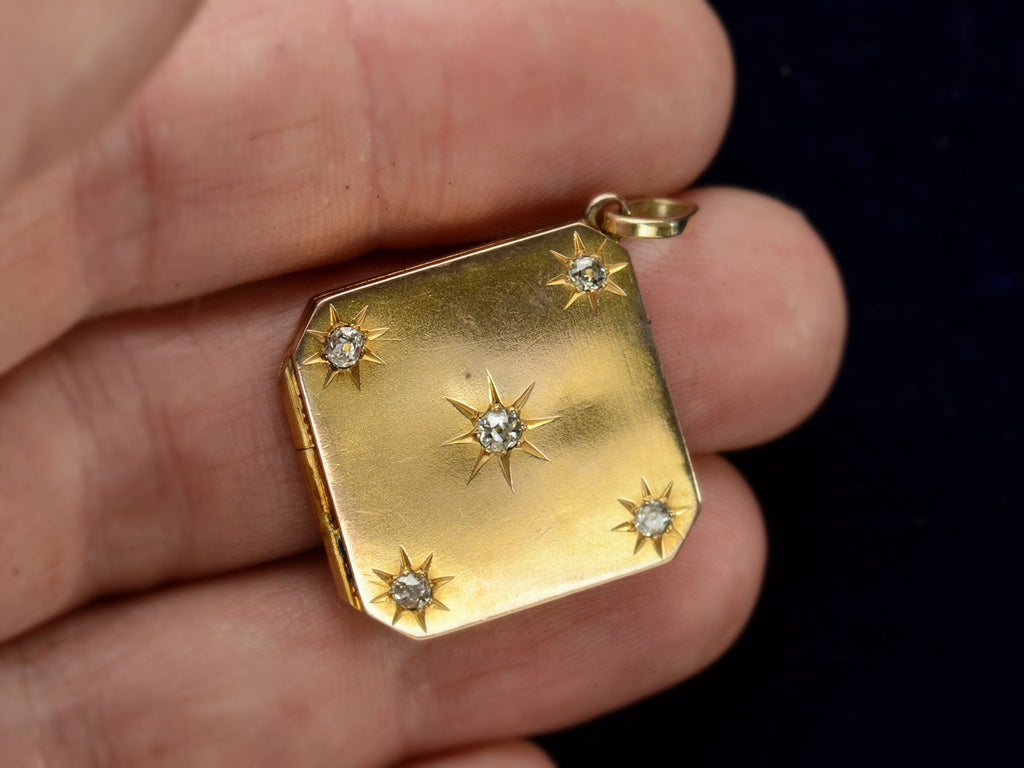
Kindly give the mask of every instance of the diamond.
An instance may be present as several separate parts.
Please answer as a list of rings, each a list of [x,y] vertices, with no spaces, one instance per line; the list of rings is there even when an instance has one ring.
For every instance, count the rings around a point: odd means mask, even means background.
[[[345,369],[353,367],[359,362],[363,355],[365,340],[363,334],[355,327],[348,325],[335,327],[328,335],[325,342],[324,357],[334,369]]]
[[[672,515],[666,503],[656,499],[648,499],[640,505],[635,514],[634,525],[638,533],[645,537],[650,538],[661,536],[668,530],[672,523]]]
[[[524,426],[518,415],[514,410],[497,405],[479,416],[476,421],[476,436],[483,449],[492,454],[503,454],[516,447],[520,444],[524,431]]]
[[[566,273],[569,281],[577,290],[585,292],[595,292],[604,287],[608,279],[608,270],[601,260],[595,256],[587,254],[576,256],[570,263]]]
[[[432,587],[430,581],[425,573],[415,571],[402,574],[394,578],[390,586],[390,594],[395,603],[405,609],[415,611],[426,607],[432,600]]]

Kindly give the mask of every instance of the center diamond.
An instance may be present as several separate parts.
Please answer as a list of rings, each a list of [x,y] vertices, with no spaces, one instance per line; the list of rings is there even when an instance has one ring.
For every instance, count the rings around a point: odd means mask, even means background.
[[[584,254],[574,258],[570,263],[567,270],[567,276],[569,281],[577,290],[585,292],[592,292],[600,290],[606,284],[608,277],[608,269],[599,258],[588,254]]]
[[[660,500],[649,500],[643,502],[636,511],[634,521],[635,531],[648,538],[654,538],[662,535],[668,530],[672,523],[672,515],[666,503]]]
[[[324,350],[324,357],[334,369],[346,369],[355,366],[362,357],[365,341],[363,334],[355,327],[348,325],[342,325],[333,329],[326,338]]]
[[[426,574],[414,571],[401,574],[394,579],[390,586],[390,594],[395,603],[405,609],[415,611],[425,607],[432,601],[432,586]]]
[[[519,445],[523,437],[524,427],[518,415],[514,410],[497,405],[479,416],[476,421],[475,435],[483,449],[492,454],[503,454]]]

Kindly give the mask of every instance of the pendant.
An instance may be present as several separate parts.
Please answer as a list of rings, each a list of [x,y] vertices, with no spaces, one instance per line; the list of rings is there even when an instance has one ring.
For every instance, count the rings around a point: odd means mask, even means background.
[[[681,235],[697,206],[664,198],[629,203],[614,194],[595,197],[580,221],[482,246],[317,297],[310,303],[282,368],[282,383],[293,433],[339,594],[355,608],[413,638],[438,635],[534,606],[668,561],[676,554],[699,512],[700,496],[623,238]]]

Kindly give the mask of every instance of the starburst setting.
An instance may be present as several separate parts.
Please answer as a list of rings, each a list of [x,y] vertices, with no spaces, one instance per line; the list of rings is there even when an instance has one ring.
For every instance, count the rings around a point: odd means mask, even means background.
[[[471,421],[472,427],[469,431],[446,442],[445,445],[472,443],[479,445],[480,451],[469,476],[470,482],[490,458],[497,456],[505,479],[510,489],[514,491],[511,469],[511,453],[518,450],[548,462],[548,457],[527,438],[527,433],[559,418],[554,416],[531,419],[522,418],[521,412],[534,388],[533,382],[510,406],[502,402],[490,373],[487,372],[489,404],[483,411],[479,411],[466,404],[452,398],[445,398],[464,416]]]
[[[412,613],[422,630],[426,632],[426,612],[428,608],[433,607],[446,611],[450,609],[435,596],[438,588],[452,580],[452,576],[431,578],[429,574],[433,553],[429,555],[417,569],[413,567],[405,549],[400,547],[400,567],[397,576],[374,568],[373,572],[387,589],[382,593],[373,598],[371,602],[391,601],[396,606],[391,625],[396,625],[404,613]]]
[[[609,264],[604,261],[603,252],[607,239],[603,240],[596,251],[588,251],[578,233],[573,231],[574,254],[571,258],[553,250],[550,251],[559,261],[565,269],[564,273],[547,282],[549,286],[566,285],[572,288],[572,292],[564,306],[565,310],[584,295],[588,297],[593,312],[598,311],[598,293],[603,290],[615,294],[625,296],[625,291],[612,280],[611,276],[627,267],[627,262]]]
[[[369,348],[368,343],[380,339],[390,329],[386,328],[366,328],[365,324],[369,307],[365,306],[349,323],[343,323],[333,305],[329,305],[330,327],[328,331],[307,330],[308,334],[319,340],[322,344],[320,351],[301,361],[301,365],[326,364],[328,368],[323,387],[329,386],[343,371],[349,371],[357,388],[361,388],[360,363],[366,361],[382,365],[386,363]]]
[[[647,541],[651,542],[659,557],[664,556],[663,537],[669,535],[682,536],[674,526],[674,518],[680,510],[671,508],[668,501],[674,484],[670,482],[658,496],[654,495],[646,478],[641,478],[642,495],[639,502],[624,498],[617,499],[632,514],[633,519],[620,524],[611,530],[626,532],[632,532],[637,534],[634,550],[634,555],[641,550]]]

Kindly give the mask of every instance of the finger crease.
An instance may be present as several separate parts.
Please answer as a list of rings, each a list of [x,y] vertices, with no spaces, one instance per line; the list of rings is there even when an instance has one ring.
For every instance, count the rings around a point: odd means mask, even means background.
[[[76,158],[70,201],[77,247],[80,279],[87,290],[91,313],[117,307],[124,299],[151,285],[155,275],[161,216],[159,211],[170,203],[160,197],[160,163],[145,101],[141,100],[134,104],[128,117],[120,124],[105,132]]]

